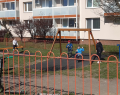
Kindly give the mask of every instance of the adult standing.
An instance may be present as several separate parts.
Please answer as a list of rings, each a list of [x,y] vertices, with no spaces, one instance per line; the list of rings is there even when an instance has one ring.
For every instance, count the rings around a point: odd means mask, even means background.
[[[101,60],[101,53],[106,51],[103,50],[103,48],[102,44],[99,39],[97,39],[96,50],[98,56],[99,56],[100,60]],[[100,61],[97,62],[98,64],[99,62]],[[100,62],[100,63],[101,63],[102,62]]]
[[[16,47],[17,50],[18,48],[17,49],[18,44],[17,40],[14,38],[13,43],[13,52]]]
[[[68,57],[71,57],[72,55],[73,48],[72,50],[73,46],[71,42],[70,41],[70,40],[68,40],[68,45],[67,43],[66,48],[68,48]]]

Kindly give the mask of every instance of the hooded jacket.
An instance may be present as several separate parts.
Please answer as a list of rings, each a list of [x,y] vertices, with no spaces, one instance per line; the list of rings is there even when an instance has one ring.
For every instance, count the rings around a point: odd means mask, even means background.
[[[102,43],[100,42],[99,41],[96,45],[96,48],[97,52],[102,53],[103,49]]]
[[[68,50],[72,50],[73,46],[71,42],[70,44],[67,44],[66,48],[68,48]]]

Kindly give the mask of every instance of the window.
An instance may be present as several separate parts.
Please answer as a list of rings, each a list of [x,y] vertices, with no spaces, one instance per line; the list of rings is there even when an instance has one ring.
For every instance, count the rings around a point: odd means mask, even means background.
[[[24,10],[25,12],[29,12],[32,11],[32,2],[27,2],[25,3],[24,4]]]
[[[93,30],[100,29],[100,18],[94,18],[92,19],[87,19],[87,28],[91,28]]]
[[[74,6],[74,0],[69,0],[69,6]]]
[[[62,5],[65,6],[74,6],[74,2],[75,4],[76,0],[60,0],[62,1]]]
[[[40,7],[40,0],[35,0],[35,5],[36,7]]]
[[[12,21],[9,21],[9,25],[13,26],[12,25]]]
[[[87,0],[87,7],[89,8],[93,8],[98,7],[98,2],[95,0]]]
[[[52,0],[46,0],[46,7],[52,7]]]
[[[15,10],[15,3],[13,2],[11,2],[11,10]]]
[[[45,0],[42,0],[42,7],[45,7]]]
[[[10,10],[10,3],[6,3],[6,6],[7,10]]]
[[[74,27],[74,22],[75,24],[74,20],[75,19],[69,19],[69,27]]]
[[[67,27],[68,25],[68,19],[63,19],[63,27]]]
[[[49,7],[52,7],[52,0],[49,0]]]
[[[67,0],[63,0],[63,6],[67,6]]]

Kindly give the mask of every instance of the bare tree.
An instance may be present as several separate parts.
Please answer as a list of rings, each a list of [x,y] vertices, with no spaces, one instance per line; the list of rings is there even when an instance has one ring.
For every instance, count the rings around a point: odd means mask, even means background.
[[[7,31],[5,30],[0,30],[0,37],[5,37],[5,34],[7,36]],[[7,37],[7,38],[8,38],[9,37]]]
[[[27,30],[30,34],[32,39],[34,39],[35,31],[35,27],[34,20],[29,20],[25,21],[25,26]]]
[[[24,22],[22,21],[17,20],[15,21],[14,22],[15,26],[13,26],[14,31],[13,32],[18,35],[18,38],[19,36],[22,42],[23,40],[23,38],[26,31],[26,26]]]
[[[96,1],[98,5],[104,12],[103,17],[104,15],[108,17],[106,18],[110,18],[111,19],[113,23],[120,22],[120,15],[119,17],[120,13],[120,0],[96,0]],[[102,13],[99,14],[102,16]]]
[[[50,31],[53,26],[52,24],[52,20],[45,19],[42,19],[38,20],[34,20],[35,30],[36,30],[35,33],[36,35],[41,37],[44,38],[45,38],[47,33],[50,32]]]
[[[48,32],[49,34],[52,27],[53,27],[52,24],[52,20],[44,19],[42,19],[38,20],[40,19],[36,19],[34,20],[29,20],[25,21],[25,26],[27,30],[30,34],[32,39],[34,39],[35,34],[36,35],[40,37],[45,38],[45,37]]]
[[[7,32],[10,36],[10,37],[14,37],[13,36],[11,33],[10,27],[8,27],[8,22],[7,24],[8,20],[4,18],[2,20],[1,18],[0,25],[4,28],[5,32],[6,30]]]

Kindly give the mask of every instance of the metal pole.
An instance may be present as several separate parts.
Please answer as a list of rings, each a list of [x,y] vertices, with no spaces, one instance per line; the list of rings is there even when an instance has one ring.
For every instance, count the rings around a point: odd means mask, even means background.
[[[78,20],[77,22],[78,18],[77,20],[78,12],[77,6],[78,4],[77,0],[76,1],[76,28],[79,28],[77,26]],[[78,31],[76,31],[76,42],[78,39]]]
[[[120,62],[120,44],[117,44],[118,47],[119,45],[119,62]],[[119,69],[120,67],[120,63],[117,63],[119,64]]]
[[[60,47],[60,56],[62,52],[61,45],[61,31],[59,31],[59,35]]]
[[[89,60],[91,57],[91,50],[90,43],[91,45],[90,40],[90,31],[88,31],[88,35],[89,47]]]
[[[17,12],[16,7],[17,7],[16,4],[17,3],[16,0],[15,1],[15,20],[17,19],[16,15],[17,17],[17,13],[16,10]]]

